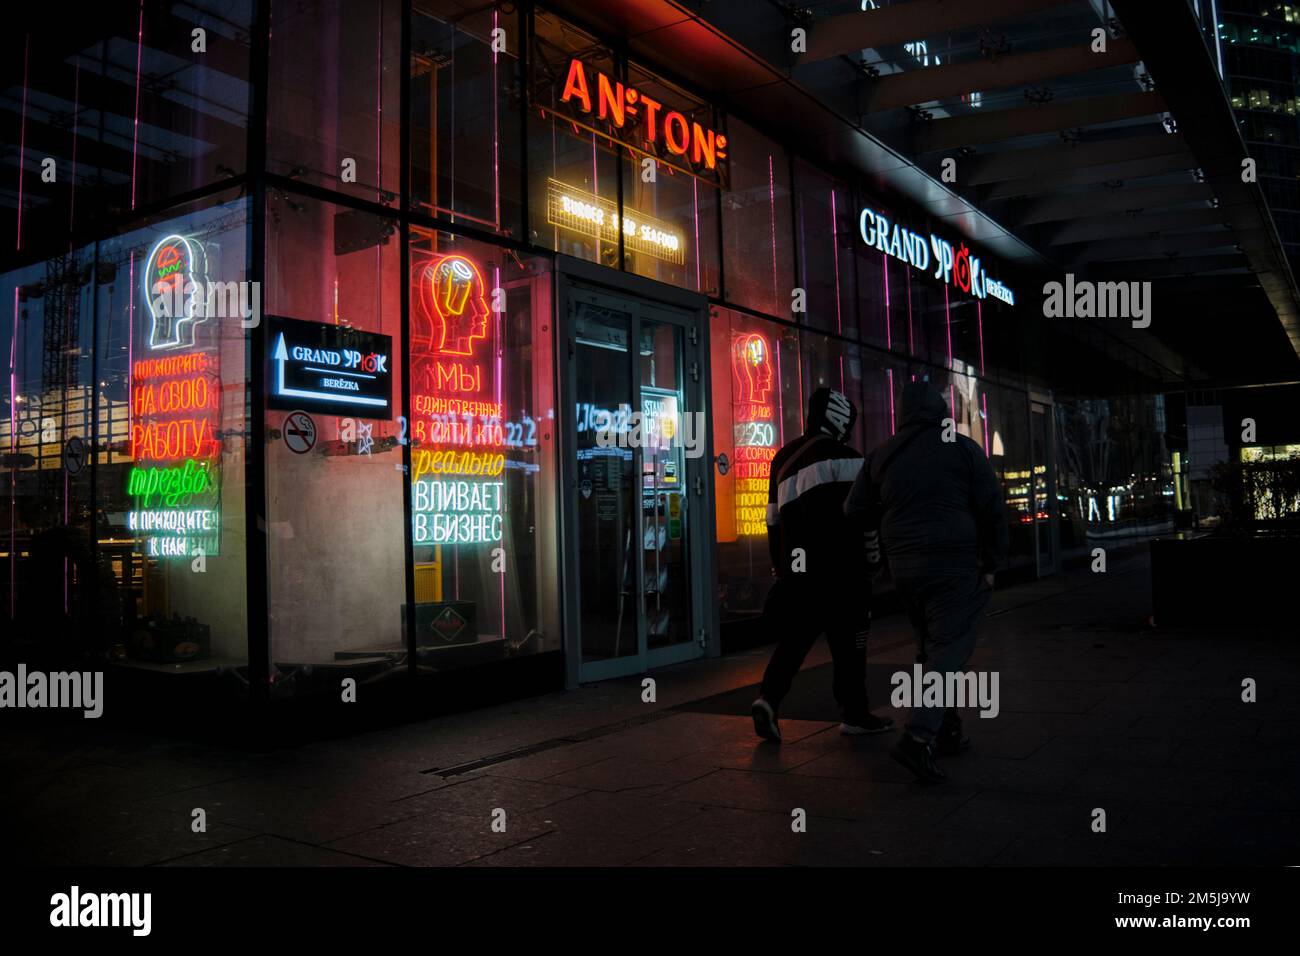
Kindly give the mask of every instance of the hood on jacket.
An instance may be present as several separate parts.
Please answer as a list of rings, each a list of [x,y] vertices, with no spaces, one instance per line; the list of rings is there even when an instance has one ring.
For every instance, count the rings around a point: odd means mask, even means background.
[[[941,423],[949,414],[947,403],[939,390],[930,381],[916,380],[904,385],[901,396],[901,424],[905,426],[916,423]]]
[[[841,442],[847,441],[850,435],[857,416],[857,409],[846,395],[828,388],[820,388],[814,392],[810,398],[805,433],[810,434],[827,434]]]

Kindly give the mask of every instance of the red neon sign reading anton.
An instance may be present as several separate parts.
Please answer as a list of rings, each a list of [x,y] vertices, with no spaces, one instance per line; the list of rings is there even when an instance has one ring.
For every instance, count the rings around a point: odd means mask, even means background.
[[[637,131],[645,143],[656,148],[661,142],[669,153],[686,158],[694,165],[712,171],[727,159],[727,137],[688,118],[680,111],[665,108],[663,104],[632,86],[612,79],[602,72],[586,65],[579,58],[572,58],[560,100],[588,115],[592,114],[617,131],[630,127]]]

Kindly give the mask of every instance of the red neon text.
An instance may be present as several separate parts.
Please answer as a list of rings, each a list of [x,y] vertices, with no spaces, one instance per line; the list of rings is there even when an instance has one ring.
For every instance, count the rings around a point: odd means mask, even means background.
[[[210,386],[208,378],[202,375],[154,383],[136,384],[132,391],[132,411],[135,416],[211,409],[215,405],[216,391]]]
[[[216,454],[218,446],[211,429],[211,423],[205,419],[187,418],[158,423],[136,423],[131,425],[131,455],[135,460],[164,461],[191,458],[205,458]]]
[[[596,84],[595,111],[599,119],[619,130],[641,117],[641,133],[646,143],[655,144],[662,139],[669,152],[679,156],[689,155],[691,162],[711,170],[716,169],[718,161],[727,159],[727,137],[688,119],[682,112],[670,110],[661,115],[663,104],[633,87],[612,79],[602,72],[592,68]],[[571,60],[560,102],[575,104],[583,113],[593,113],[593,98],[585,64],[575,57]]]
[[[477,364],[455,362],[447,363],[439,361],[434,364],[435,373],[432,385],[437,390],[468,392],[479,392],[482,388],[482,367]]]

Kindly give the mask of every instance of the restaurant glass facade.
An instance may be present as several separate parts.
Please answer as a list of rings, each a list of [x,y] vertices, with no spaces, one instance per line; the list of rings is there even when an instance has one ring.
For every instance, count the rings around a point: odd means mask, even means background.
[[[846,392],[862,412],[852,443],[868,450],[899,429],[903,384],[927,376],[948,396],[957,430],[982,446],[1004,482],[1013,541],[1009,566],[1042,567],[1043,534],[1059,517],[1057,434],[1088,420],[1086,404],[1056,410],[1036,446],[1024,341],[1014,307],[899,249],[863,241],[864,207],[929,238],[924,220],[865,192],[846,170],[828,170],[542,6],[504,3],[468,11],[454,0],[325,1],[176,5],[123,5],[105,39],[31,84],[94,98],[105,137],[146,129],[131,162],[87,148],[76,178],[21,200],[20,264],[1,273],[0,338],[9,345],[11,382],[1,419],[7,612],[19,631],[60,607],[58,640],[94,632],[95,649],[124,667],[207,673],[233,692],[273,698],[336,692],[341,677],[380,684],[542,655],[654,661],[653,650],[716,654],[720,630],[758,617],[772,581],[764,518],[772,454],[801,430],[808,397],[823,385]],[[242,306],[153,315],[151,293],[178,274],[229,287]],[[638,404],[658,430],[646,451],[604,446],[592,436]],[[674,409],[700,411],[708,430],[702,465],[673,450]],[[174,60],[175,97],[122,99],[168,55]],[[571,260],[597,267],[584,275],[615,298],[573,296]],[[178,44],[197,25],[207,29],[211,61]],[[356,354],[358,364],[322,372],[328,356]],[[1015,276],[986,258],[984,269],[1014,288]],[[328,397],[288,381],[313,374]],[[78,111],[66,147],[87,137]],[[27,116],[35,140],[50,118]],[[565,555],[600,559],[574,568]]]

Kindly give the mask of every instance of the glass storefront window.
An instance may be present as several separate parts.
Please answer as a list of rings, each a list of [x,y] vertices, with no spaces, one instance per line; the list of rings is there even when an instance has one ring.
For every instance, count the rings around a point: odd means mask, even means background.
[[[514,236],[520,232],[521,162],[518,89],[520,17],[508,7],[494,6],[466,14],[463,4],[449,0],[431,0],[413,7],[410,98],[411,176],[412,206],[423,213]],[[492,49],[495,30],[504,31],[504,49]]]
[[[647,141],[644,124],[635,137],[644,153],[628,149],[623,168],[623,212],[625,240],[625,270],[710,295],[718,294],[718,183],[727,161],[715,159],[715,170],[702,169],[699,176],[688,171],[690,155],[679,158],[662,143]],[[713,110],[706,102],[690,96],[635,64],[629,66],[628,80],[640,100],[651,99],[666,116],[675,113],[703,129],[713,129]]]
[[[246,40],[253,27],[254,4],[230,4],[207,0],[188,5],[152,1],[124,16],[119,33],[105,41],[104,86],[98,91],[105,114],[105,139],[110,135],[130,150],[133,168],[130,210],[216,182],[246,170],[250,50]],[[134,129],[113,106],[123,96],[133,96],[139,101]],[[93,72],[82,78],[83,89],[93,89],[99,64],[85,56],[83,65]],[[200,26],[204,31],[204,52],[195,52],[192,31]],[[139,44],[130,41],[138,35],[144,40]]]
[[[217,184],[246,171],[252,4],[202,0],[181,4],[147,0],[141,3],[100,4],[73,11],[63,30],[26,32],[16,24],[4,32],[4,52],[11,78],[8,89],[13,126],[7,130],[6,144],[13,152],[8,190],[15,194],[0,213],[5,236],[18,236],[17,250],[67,248],[68,229],[84,230],[93,221],[111,223],[177,196]],[[47,157],[57,162],[55,182],[42,183],[42,163]],[[203,50],[195,50],[195,29],[203,29]]]
[[[245,282],[248,202],[239,199],[157,219],[98,246],[97,375],[99,392],[95,468],[99,552],[123,601],[122,638],[111,652],[124,663],[154,669],[163,664],[180,673],[213,672],[224,674],[246,662],[247,646],[245,467],[248,399],[246,375],[248,333],[256,292]]]
[[[66,650],[86,641],[86,649],[102,651],[121,641],[120,589],[103,587],[108,562],[97,560],[91,463],[96,447],[93,312],[95,248],[91,246],[8,272],[0,278],[0,331],[8,351],[9,385],[1,398],[0,438],[7,464],[0,476],[4,505],[0,510],[4,611],[14,623],[5,640]],[[126,400],[123,394],[118,413],[125,417]]]
[[[613,140],[570,118],[563,97],[570,64],[577,58],[583,65],[584,75],[613,77],[617,72],[612,54],[590,37],[558,18],[540,10],[535,13],[529,92],[528,141],[530,241],[545,248],[614,268],[620,268],[617,222],[619,191],[618,147]]]
[[[853,259],[857,297],[857,309],[861,324],[861,339],[882,348],[892,349],[895,336],[891,321],[897,321],[897,316],[892,315],[887,295],[886,272],[887,255],[865,245],[860,240],[853,243]]]
[[[830,388],[846,395],[858,411],[854,432],[848,443],[859,452],[864,452],[863,376],[862,350],[860,346],[817,333],[801,332],[801,363],[802,407],[806,409],[813,393],[820,388]]]
[[[389,0],[361,4],[338,0],[317,0],[309,4],[291,0],[272,0],[269,61],[267,167],[272,172],[385,204],[395,203],[399,186],[399,112],[401,1]]]
[[[743,123],[732,119],[728,125],[731,188],[722,195],[722,211],[725,295],[729,303],[769,314],[786,317],[792,315],[793,262],[789,165],[784,150]]]
[[[851,339],[859,338],[854,263],[856,222],[849,190],[799,159],[795,164],[796,205],[795,220],[800,277],[806,296],[807,314],[798,318],[812,327]]]
[[[760,613],[773,579],[767,539],[766,510],[771,461],[779,447],[802,432],[799,335],[796,329],[715,307],[711,323],[712,416],[715,456],[726,455],[727,470],[715,469],[716,536],[721,620],[755,619]]]
[[[558,585],[556,576],[558,484],[556,476],[550,272],[545,258],[523,258],[499,248],[442,233],[414,229],[411,238],[410,314],[411,438],[410,515],[415,597],[416,663],[421,670],[434,671],[559,649]]]
[[[75,621],[104,620],[96,650],[138,667],[181,664],[229,676],[245,669],[249,636],[244,478],[250,452],[265,455],[269,669],[274,697],[335,687],[343,674],[373,683],[560,649],[561,475],[556,463],[556,364],[575,362],[577,388],[601,392],[603,365],[555,355],[553,254],[570,256],[710,297],[711,355],[719,601],[724,621],[756,619],[772,580],[766,530],[766,490],[775,451],[801,431],[808,397],[821,386],[846,392],[861,411],[852,444],[865,453],[897,431],[904,382],[928,374],[946,393],[959,429],[981,445],[1004,476],[1013,523],[1039,509],[1025,393],[987,385],[985,361],[1000,376],[1027,334],[993,301],[976,302],[861,240],[854,191],[757,131],[549,12],[533,5],[269,0],[267,162],[244,192],[265,190],[265,235],[249,243],[250,205],[220,180],[245,172],[248,118],[252,8],[145,4],[122,13],[116,39],[93,40],[68,57],[38,47],[30,93],[75,100],[70,124],[35,109],[25,122],[34,139],[75,147],[93,123],[104,144],[131,164],[59,170],[60,189],[106,189],[104,230],[173,193],[206,189],[209,199],[131,223],[129,230],[5,275],[14,384],[1,433],[9,443],[8,593],[12,617],[31,623],[41,608],[61,605],[60,635]],[[646,600],[648,650],[693,643],[701,632],[688,607],[702,551],[696,525],[672,537],[687,462],[666,444],[645,452],[641,515],[676,542],[632,564]],[[642,301],[626,329],[642,328],[639,371],[629,356],[627,386],[665,422],[697,379],[692,320]],[[265,356],[249,356],[247,330],[227,316],[157,311],[143,284],[192,278],[247,293],[245,255],[263,247]],[[1137,398],[1109,403],[1111,442],[1129,464],[1118,519],[1147,519],[1161,510],[1159,465],[1139,439],[1152,410]],[[328,380],[328,395],[289,380],[287,336],[316,367],[332,365],[331,350],[372,364],[304,369]],[[77,196],[76,215],[57,198],[40,211],[82,231],[92,215]],[[247,369],[266,359],[266,407],[249,408]],[[188,53],[190,23],[207,30],[206,58]],[[28,259],[48,237],[14,227]],[[593,625],[581,630],[588,658],[608,636]],[[264,415],[266,448],[245,447],[257,415]],[[608,498],[588,503],[597,528],[608,518]],[[405,15],[410,14],[410,60],[399,62]],[[401,122],[409,123],[409,152],[400,155]],[[131,99],[135,115],[101,109]],[[615,628],[612,657],[627,656]],[[14,212],[37,209],[30,193]],[[807,308],[793,311],[796,284]],[[621,566],[592,563],[599,576]]]
[[[1034,515],[1032,504],[1034,480],[1028,433],[1028,403],[1026,394],[1014,389],[989,386],[988,390],[989,458],[1002,483],[1009,534],[1008,566],[1014,566],[1033,562],[1035,558]]]
[[[645,181],[646,169],[640,164],[646,157],[630,157],[624,161],[624,194],[623,217],[625,226],[625,271],[714,296],[718,291],[717,213],[718,190],[707,183],[653,160],[655,181]],[[637,243],[626,242],[626,236],[636,234]],[[660,239],[642,239],[643,235]]]
[[[868,349],[863,349],[863,401],[861,412],[864,443],[862,449],[865,453],[872,450],[896,432],[899,422],[899,404],[902,386],[908,381],[905,365],[886,356]]]
[[[267,347],[270,354],[267,419],[267,521],[271,672],[273,696],[334,688],[344,675],[362,681],[402,675],[406,661],[402,462],[400,404],[403,364],[399,358],[402,285],[396,220],[272,190],[267,197],[266,287]],[[280,361],[282,334],[289,345],[387,354],[392,386],[387,410],[345,405],[327,406],[299,394],[285,407],[277,397],[284,372]],[[356,382],[373,381],[355,363],[335,375]]]
[[[907,334],[908,338],[908,354],[922,361],[941,367],[948,367],[948,353],[945,288],[923,275],[919,275],[915,269],[905,268],[909,301]]]

